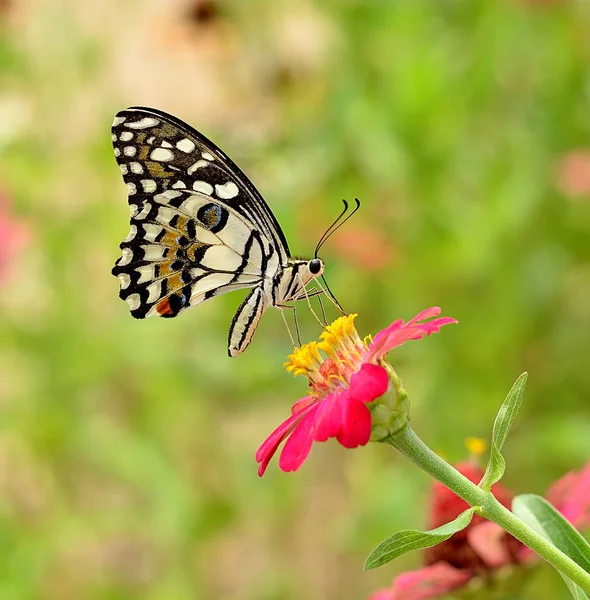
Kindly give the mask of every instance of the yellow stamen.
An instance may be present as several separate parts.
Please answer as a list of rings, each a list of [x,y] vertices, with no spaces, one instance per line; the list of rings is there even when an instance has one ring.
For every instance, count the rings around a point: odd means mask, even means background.
[[[327,326],[320,337],[322,341],[318,346],[323,351],[330,355],[334,354],[339,350],[346,349],[361,341],[354,326],[354,320],[358,314],[352,314],[337,318],[334,322]]]
[[[292,354],[288,356],[288,360],[284,364],[284,366],[288,372],[292,372],[295,376],[300,375],[307,375],[313,371],[318,370],[322,360],[318,347],[318,343],[314,341],[304,345],[299,348],[295,348]]]
[[[483,439],[475,437],[467,437],[465,441],[465,446],[470,454],[474,457],[480,457],[487,449],[487,443]]]

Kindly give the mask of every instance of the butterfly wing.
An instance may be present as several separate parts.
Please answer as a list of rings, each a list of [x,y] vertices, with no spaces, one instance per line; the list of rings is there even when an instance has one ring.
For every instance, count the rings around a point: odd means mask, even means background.
[[[259,285],[265,277],[271,277],[288,261],[289,251],[283,232],[263,199],[242,171],[212,143],[182,121],[155,109],[136,107],[118,113],[113,123],[112,138],[116,158],[128,188],[131,217],[131,231],[121,245],[122,255],[112,271],[121,282],[120,296],[127,301],[134,317],[141,318],[153,315],[173,317],[190,306],[231,290]]]

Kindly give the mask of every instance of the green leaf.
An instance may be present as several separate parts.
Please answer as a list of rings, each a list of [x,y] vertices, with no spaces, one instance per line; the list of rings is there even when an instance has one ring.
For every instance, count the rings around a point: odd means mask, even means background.
[[[509,392],[496,417],[493,428],[490,458],[484,475],[478,486],[489,492],[493,484],[500,480],[504,473],[505,469],[505,461],[501,453],[501,449],[507,437],[509,431],[515,420],[522,401],[527,380],[528,375],[525,371],[516,381]]]
[[[476,508],[470,508],[458,516],[455,520],[433,530],[424,532],[415,530],[404,530],[397,533],[385,540],[374,549],[365,562],[364,569],[367,570],[381,566],[407,552],[414,550],[427,548],[433,546],[446,540],[454,534],[462,530],[469,525]]]
[[[590,545],[578,531],[546,500],[540,496],[532,494],[525,494],[516,497],[513,501],[512,510],[516,516],[549,541],[586,571],[590,573]],[[564,574],[560,572],[574,598],[578,600],[588,600],[588,595]]]

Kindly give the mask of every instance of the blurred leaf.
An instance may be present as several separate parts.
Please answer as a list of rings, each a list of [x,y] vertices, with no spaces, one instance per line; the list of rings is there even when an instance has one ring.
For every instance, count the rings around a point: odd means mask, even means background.
[[[525,494],[516,497],[513,501],[512,507],[514,514],[549,541],[590,574],[590,545],[584,538],[547,500],[540,496],[532,494]],[[573,582],[567,576],[560,572],[574,598],[584,600],[589,597]]]
[[[519,409],[522,401],[528,375],[525,371],[516,381],[509,392],[496,417],[493,428],[490,458],[484,475],[479,484],[480,487],[487,491],[491,490],[492,485],[501,479],[505,470],[505,461],[501,453],[501,449],[511,427],[516,418]]]
[[[454,534],[464,529],[469,525],[475,511],[474,507],[469,509],[460,514],[456,519],[444,525],[430,531],[404,530],[397,533],[385,540],[374,549],[367,559],[364,566],[365,570],[373,569],[389,562],[405,553],[413,550],[429,548],[446,540]]]

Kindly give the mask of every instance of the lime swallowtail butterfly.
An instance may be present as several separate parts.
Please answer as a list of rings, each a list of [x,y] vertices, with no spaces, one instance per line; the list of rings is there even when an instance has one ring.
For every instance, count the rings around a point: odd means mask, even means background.
[[[177,316],[187,308],[219,295],[242,288],[253,288],[237,310],[229,329],[228,354],[233,357],[244,351],[251,341],[263,312],[270,306],[285,308],[291,303],[308,297],[306,286],[313,280],[322,276],[325,264],[317,256],[318,249],[331,230],[319,242],[314,259],[302,260],[291,257],[287,241],[276,219],[258,191],[246,176],[217,146],[184,122],[157,109],[133,106],[116,114],[112,128],[114,152],[127,187],[131,214],[130,233],[121,244],[122,254],[111,272],[120,279],[120,297],[127,302],[133,316],[140,319],[155,315],[169,318]]]

